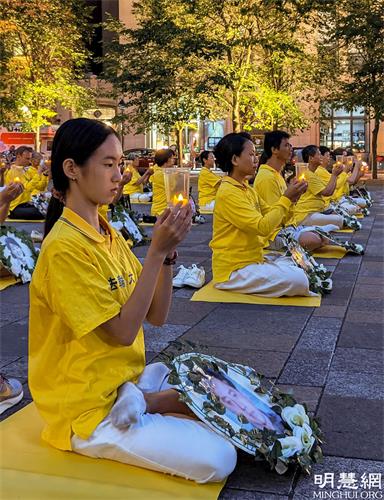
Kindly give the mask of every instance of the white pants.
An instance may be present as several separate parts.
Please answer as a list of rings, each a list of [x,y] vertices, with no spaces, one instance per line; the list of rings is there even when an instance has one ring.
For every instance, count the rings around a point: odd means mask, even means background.
[[[215,200],[213,200],[213,201],[205,205],[199,205],[200,210],[207,211],[213,211],[215,204]]]
[[[266,297],[297,296],[311,296],[315,295],[309,289],[309,281],[304,271],[295,265],[290,257],[282,256],[278,254],[269,254],[265,256],[266,261],[258,264],[251,264],[239,270],[232,272],[229,279],[225,282],[217,283],[214,287],[224,290],[229,290],[249,294],[255,294]]]
[[[321,226],[331,224],[336,225],[340,230],[343,226],[343,216],[336,214],[330,214],[328,215],[317,212],[308,215],[301,223],[301,225],[308,226],[314,225]]]
[[[364,199],[360,198],[353,198],[353,201],[359,206],[357,206],[344,197],[339,200],[339,204],[351,215],[354,215],[361,212],[359,208],[365,208],[366,206],[366,202]]]
[[[74,435],[71,441],[74,452],[95,458],[105,458],[148,469],[179,476],[201,483],[222,481],[234,470],[237,458],[235,447],[229,441],[217,434],[200,421],[158,414],[151,414],[145,413],[139,422],[131,425],[124,430],[120,430],[112,424],[109,415],[101,422],[90,437],[86,441]],[[163,363],[155,363],[146,367],[137,385],[142,392],[156,392],[172,388],[167,382],[169,370]]]

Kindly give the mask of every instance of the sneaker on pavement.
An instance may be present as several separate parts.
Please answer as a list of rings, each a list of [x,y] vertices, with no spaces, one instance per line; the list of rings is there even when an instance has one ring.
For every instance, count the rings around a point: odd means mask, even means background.
[[[196,266],[197,265],[193,263],[191,267],[187,269],[188,272],[184,278],[184,285],[190,286],[196,288],[200,288],[204,285],[205,281],[205,272],[204,268],[200,268]]]
[[[181,264],[178,268],[179,270],[178,274],[173,278],[173,287],[179,288],[184,286],[184,281],[187,275],[188,273],[189,275],[189,269],[185,267],[182,265]]]
[[[23,392],[22,385],[17,379],[13,378],[7,378],[0,373],[0,415],[9,408],[17,404],[23,397]]]

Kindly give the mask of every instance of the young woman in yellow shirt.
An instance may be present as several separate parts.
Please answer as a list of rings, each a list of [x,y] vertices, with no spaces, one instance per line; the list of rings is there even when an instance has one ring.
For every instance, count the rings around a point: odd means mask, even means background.
[[[280,227],[282,222],[289,212],[292,205],[306,189],[306,183],[295,181],[289,186],[274,206],[268,207],[253,189],[243,182],[249,176],[253,176],[256,168],[256,156],[254,144],[247,133],[231,133],[219,141],[214,152],[218,166],[227,174],[223,179],[216,196],[215,209],[213,221],[213,237],[210,244],[212,250],[213,278],[216,288],[239,292],[257,294],[268,297],[293,296],[300,295],[304,296],[311,295],[308,279],[304,271],[295,265],[289,257],[278,256],[274,254],[263,256],[263,249],[269,236]]]
[[[200,209],[209,211],[214,209],[216,193],[221,182],[221,178],[210,170],[215,166],[215,158],[213,152],[209,151],[204,151],[199,155],[202,163],[202,168],[199,174],[198,183],[198,200]]]
[[[191,228],[191,209],[189,205],[166,209],[156,222],[150,247],[142,267],[125,241],[98,213],[98,206],[111,203],[116,194],[121,178],[119,164],[122,154],[121,144],[114,130],[99,121],[80,118],[66,121],[57,131],[53,141],[52,160],[52,177],[55,191],[47,214],[46,234],[30,287],[29,353],[29,382],[34,401],[45,423],[42,437],[53,446],[93,457],[107,458],[142,467],[177,475],[200,482],[222,481],[233,469],[237,460],[234,447],[203,424],[189,417],[190,411],[178,398],[178,394],[167,382],[168,368],[160,362],[145,367],[145,349],[142,323],[146,320],[157,327],[166,321],[172,297],[172,265],[177,258],[176,248]]]

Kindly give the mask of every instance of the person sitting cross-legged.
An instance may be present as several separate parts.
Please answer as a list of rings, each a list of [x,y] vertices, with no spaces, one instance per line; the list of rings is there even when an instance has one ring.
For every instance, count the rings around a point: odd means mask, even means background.
[[[264,143],[264,163],[259,166],[254,185],[254,189],[262,200],[270,207],[276,204],[287,189],[286,183],[282,175],[282,170],[291,157],[291,146],[289,142],[289,134],[283,131],[273,131],[265,134]],[[299,243],[303,247],[310,252],[328,243],[328,241],[313,230],[312,226],[301,226],[295,227],[292,225],[294,221],[292,204],[291,209],[281,223],[292,235]],[[280,227],[269,238],[269,248],[275,250],[280,250],[284,247],[285,241],[280,235]],[[337,225],[328,225],[324,229],[330,231],[339,229]]]
[[[166,321],[172,298],[172,267],[177,257],[176,246],[183,241],[191,227],[192,216],[190,204],[168,208],[158,217],[143,265],[137,259],[122,236],[98,214],[98,207],[112,202],[121,186],[122,175],[119,166],[122,148],[116,131],[100,121],[78,118],[64,122],[55,134],[52,149],[52,178],[56,195],[51,198],[46,220],[46,234],[32,279],[30,290],[29,353],[29,383],[34,402],[45,423],[42,438],[54,447],[95,458],[103,458],[178,476],[201,483],[222,481],[232,472],[236,464],[236,451],[231,443],[194,418],[191,412],[168,382],[169,369],[163,362],[145,366],[144,320],[155,326],[162,326]]]
[[[329,224],[333,224],[339,228],[343,228],[343,217],[337,214],[328,214],[322,213],[327,207],[327,197],[332,196],[335,190],[338,176],[343,172],[343,165],[335,165],[332,169],[331,177],[328,183],[316,174],[316,170],[321,164],[322,159],[320,151],[318,147],[314,145],[308,145],[302,151],[303,162],[308,163],[308,171],[305,176],[308,186],[308,190],[299,199],[294,208],[294,221],[295,225],[311,226],[313,225],[324,226]]]
[[[283,220],[287,217],[292,205],[306,189],[306,182],[293,181],[273,207],[267,206],[254,190],[243,181],[249,176],[254,175],[256,167],[256,154],[254,145],[247,133],[230,133],[220,140],[214,151],[218,166],[226,173],[217,192],[213,220],[213,236],[209,246],[213,250],[212,262],[213,278],[216,288],[251,294],[257,294],[267,297],[296,296],[310,296],[309,281],[304,271],[293,263],[291,258],[274,254],[263,256],[263,250],[267,238],[281,226]]]

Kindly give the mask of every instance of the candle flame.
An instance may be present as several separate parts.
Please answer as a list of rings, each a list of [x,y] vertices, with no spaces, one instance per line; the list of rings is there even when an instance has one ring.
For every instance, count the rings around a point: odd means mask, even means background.
[[[299,178],[300,181],[304,181],[305,180],[305,176],[303,173]]]
[[[21,182],[21,181],[20,177],[16,176],[14,179],[14,182]]]
[[[188,199],[184,198],[183,194],[181,193],[177,194],[179,195],[175,194],[173,197],[173,205],[175,205],[181,202],[182,202],[182,206],[184,206],[188,203]]]

